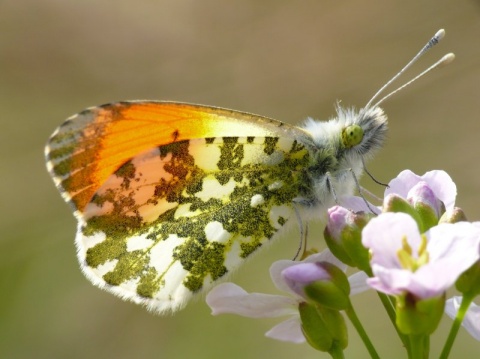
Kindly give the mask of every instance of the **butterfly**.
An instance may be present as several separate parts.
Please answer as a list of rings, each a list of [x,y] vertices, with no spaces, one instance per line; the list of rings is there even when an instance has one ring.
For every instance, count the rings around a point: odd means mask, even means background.
[[[326,122],[309,120],[299,127],[253,114],[214,107],[175,102],[145,101],[117,102],[87,109],[67,119],[51,136],[45,148],[47,168],[63,197],[73,208],[78,225],[75,241],[81,269],[92,283],[123,298],[145,306],[156,313],[163,314],[181,309],[194,295],[212,287],[219,280],[224,278],[261,247],[274,240],[299,216],[302,221],[319,216],[342,197],[352,195],[364,170],[364,161],[383,145],[387,131],[387,117],[378,105],[383,99],[371,106],[372,99],[368,105],[358,111],[337,106],[337,116]],[[443,35],[440,30],[422,51],[434,45]]]

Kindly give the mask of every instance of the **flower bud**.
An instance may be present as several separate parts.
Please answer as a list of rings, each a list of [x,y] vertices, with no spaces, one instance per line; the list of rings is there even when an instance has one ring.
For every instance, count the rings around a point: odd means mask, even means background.
[[[345,349],[348,343],[348,339],[347,330],[343,316],[338,311],[326,309],[316,305],[304,302],[299,305],[299,310],[302,327],[302,331],[308,343],[314,348],[320,351],[327,352],[334,351],[336,346],[340,347],[340,349]]]
[[[455,284],[458,291],[465,295],[476,296],[480,294],[480,261],[477,261],[468,269],[460,275]]]
[[[387,195],[384,199],[382,212],[399,212],[409,214],[417,223],[418,227],[423,234],[424,230],[423,222],[420,216],[417,212],[412,206],[411,204],[401,197],[394,193]]]
[[[419,215],[423,224],[423,232],[438,224],[439,219],[445,211],[445,206],[436,196],[433,191],[426,182],[422,181],[418,183],[408,192],[407,199]]]
[[[371,217],[372,216],[363,212],[356,213],[340,206],[334,206],[328,210],[328,222],[324,232],[325,241],[331,252],[342,262],[352,267],[356,267],[365,270],[369,268],[369,257],[367,249],[361,244],[361,231]]]
[[[320,351],[327,352],[331,348],[333,341],[333,337],[327,329],[327,327],[317,309],[315,305],[302,302],[299,306],[299,310],[302,326],[302,331],[309,345]]]
[[[293,291],[308,300],[310,300],[327,307],[338,310],[343,310],[349,306],[349,300],[350,286],[347,278],[344,272],[333,264],[327,262],[307,263],[309,262],[291,266],[283,270],[281,274],[285,282],[290,288]]]
[[[467,221],[467,218],[465,214],[462,209],[458,207],[454,207],[453,209],[449,210],[448,210],[444,213],[443,214],[439,221],[439,223],[455,223],[465,221]]]

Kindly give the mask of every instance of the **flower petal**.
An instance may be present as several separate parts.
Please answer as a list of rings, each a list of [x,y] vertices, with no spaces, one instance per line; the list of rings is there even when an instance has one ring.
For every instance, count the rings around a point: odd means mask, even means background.
[[[375,277],[367,279],[367,284],[374,289],[383,293],[391,295],[399,295],[403,293],[408,290],[411,284],[412,273],[409,271],[401,269],[393,269],[387,268],[374,264],[372,266],[372,270],[375,276]]]
[[[309,256],[302,261],[282,260],[277,261],[272,264],[270,268],[270,274],[272,281],[278,290],[292,294],[303,300],[303,298],[298,296],[295,292],[293,292],[290,288],[285,282],[281,274],[283,270],[291,266],[296,265],[300,263],[312,263],[317,262],[326,261],[335,265],[344,271],[345,271],[347,266],[339,260],[327,249],[319,253],[313,254]]]
[[[417,255],[418,241],[411,241],[415,237],[419,237],[418,232],[407,234],[414,231],[408,228],[408,223],[398,215],[386,213],[372,220],[364,229],[364,240],[370,244],[373,254],[372,261],[372,270],[376,278],[372,278],[367,281],[370,286],[385,293],[394,295],[407,291],[421,298],[429,298],[439,296],[452,286],[461,274],[480,258],[480,234],[478,225],[466,222],[460,222],[453,224],[440,224],[426,233],[428,240],[427,245],[428,261],[412,272],[410,268],[403,268],[396,264],[397,253],[401,246],[401,239],[398,235],[404,231],[404,235],[412,249],[412,256]],[[371,228],[367,228],[371,223],[375,224],[385,217],[388,218],[382,226],[375,226]],[[389,248],[385,242],[396,243],[397,249],[394,244]],[[414,223],[413,219],[403,214],[403,217],[408,217],[410,222]],[[403,221],[403,228],[397,228]]]
[[[422,266],[413,274],[412,281],[412,285],[408,290],[423,298],[436,296],[442,293],[452,286],[461,274],[477,261],[480,257],[480,232],[477,226],[471,223],[465,222],[459,222],[454,224],[441,224],[432,228],[426,234],[429,239],[427,246],[427,250],[429,254],[429,263]]]
[[[368,277],[365,272],[358,272],[353,274],[348,278],[350,285],[350,295],[352,295],[360,293],[365,291],[369,289],[367,282]]]
[[[394,179],[390,181],[389,186],[385,191],[385,196],[392,193],[396,193],[406,199],[411,188],[421,181],[425,181],[433,191],[438,198],[443,202],[447,210],[453,209],[457,192],[455,184],[449,175],[444,171],[440,170],[436,170],[425,173],[423,176],[419,176],[409,170],[404,170]]]
[[[418,297],[423,299],[436,297],[444,293],[455,281],[459,274],[450,275],[450,267],[446,267],[442,264],[437,262],[438,263],[431,263],[421,267],[415,272],[410,275],[411,282],[406,289],[411,293]]]
[[[404,170],[398,174],[396,178],[392,179],[389,183],[387,188],[385,190],[384,196],[394,193],[399,195],[404,198],[406,198],[410,189],[414,186],[421,181],[421,177],[417,175],[413,172],[409,170]]]
[[[255,293],[248,293],[240,287],[232,283],[223,283],[213,288],[206,297],[206,301],[212,310],[212,315],[228,313],[254,318],[276,317],[298,313],[298,303],[295,299],[284,296]]]
[[[365,226],[362,232],[362,244],[371,250],[372,254],[371,263],[380,265],[389,268],[400,268],[400,264],[396,252],[402,248],[402,240],[406,238],[414,253],[416,253],[421,240],[417,224],[409,215],[402,213],[384,213],[373,219]]]
[[[480,228],[476,223],[462,222],[458,222],[453,224],[447,223],[441,224],[430,229],[426,234],[429,239],[427,247],[431,261],[437,261],[443,258],[451,258],[459,262],[458,265],[462,265],[461,260],[463,263],[464,270],[471,266],[475,261],[479,259],[480,251]]]
[[[342,206],[349,209],[354,212],[363,212],[370,213],[373,211],[372,210],[377,214],[381,213],[381,209],[380,209],[374,205],[369,202],[369,203],[368,207],[364,198],[357,196],[346,196],[339,199]]]
[[[476,305],[475,303],[471,303],[463,320],[462,325],[467,330],[469,334],[477,340],[480,341],[480,306]],[[459,308],[463,297],[457,296],[452,298],[451,298],[446,301],[445,311],[453,320],[456,316]]]
[[[281,274],[283,270],[296,264],[301,263],[299,261],[285,260],[280,260],[273,263],[270,267],[270,274],[272,281],[276,288],[283,292],[297,295],[289,288],[289,286],[285,282]]]
[[[282,322],[274,327],[268,331],[265,335],[270,338],[282,341],[297,343],[303,343],[306,341],[301,329],[301,326],[299,317],[298,315],[294,317]]]
[[[333,255],[331,251],[328,249],[326,249],[319,253],[313,254],[304,259],[302,262],[310,263],[319,262],[325,261],[335,265],[343,271],[346,271],[347,267],[347,265],[346,265]]]
[[[425,214],[428,213],[435,216],[437,222],[442,215],[444,210],[443,206],[443,202],[439,200],[430,186],[424,181],[420,181],[408,191],[407,200],[413,207],[418,209],[422,208]]]
[[[312,263],[299,262],[297,265],[291,266],[283,270],[281,274],[284,282],[287,284],[291,291],[295,292],[300,296],[305,296],[304,291],[305,286],[317,281],[321,281],[325,280],[330,281],[332,280],[330,273],[326,270],[322,264],[318,262]]]
[[[433,171],[426,172],[421,178],[430,185],[436,195],[444,204],[447,209],[451,210],[454,206],[457,193],[457,189],[455,184],[452,179],[447,172],[440,170]]]

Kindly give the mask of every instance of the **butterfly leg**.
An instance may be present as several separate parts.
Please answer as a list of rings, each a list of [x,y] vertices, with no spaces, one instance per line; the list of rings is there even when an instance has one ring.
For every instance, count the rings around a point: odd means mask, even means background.
[[[343,171],[349,171],[354,181],[360,197],[362,198],[366,205],[369,210],[376,215],[376,212],[379,212],[373,209],[371,205],[367,200],[364,195],[364,190],[360,185],[357,177],[355,173],[352,168],[348,168]],[[326,176],[326,183],[328,190],[331,194],[336,204],[339,204],[338,198],[335,191],[333,184],[332,177],[330,173],[331,172],[327,172],[325,176]]]
[[[362,156],[362,164],[364,172],[376,183],[387,188],[389,188],[388,184],[386,184],[377,180],[367,169],[364,160]]]
[[[370,211],[372,213],[375,215],[377,215],[376,211],[371,207],[371,205],[366,199],[363,192],[364,192],[363,188],[360,185],[356,175],[352,168],[349,168],[348,171],[350,171],[353,178],[356,186],[359,193],[359,195],[364,201],[367,207]]]
[[[328,192],[330,192],[336,204],[339,204],[337,196],[333,185],[331,173],[330,172],[326,172],[325,176],[326,180],[326,184],[327,186]]]
[[[295,206],[294,207],[294,208],[298,224],[300,235],[300,239],[296,254],[295,252],[295,255],[292,260],[296,260],[300,257],[301,260],[303,258],[307,247],[308,229],[308,222],[304,222],[300,213],[299,207]],[[302,251],[303,248],[303,253]]]

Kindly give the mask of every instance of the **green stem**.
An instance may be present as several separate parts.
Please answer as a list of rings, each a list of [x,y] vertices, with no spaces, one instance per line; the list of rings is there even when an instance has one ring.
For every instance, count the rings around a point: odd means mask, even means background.
[[[390,297],[383,293],[379,292],[377,292],[378,295],[393,325],[399,337],[407,351],[409,359],[410,357],[411,359],[411,351],[409,339],[406,335],[400,332],[396,324],[396,313],[394,308],[394,304],[392,302]]]
[[[460,306],[451,328],[447,339],[442,350],[440,357],[440,359],[447,359],[449,355],[459,329],[466,313],[473,299],[473,295],[464,295]]]
[[[328,351],[332,358],[335,359],[343,359],[345,358],[343,350],[340,346],[333,343],[332,346],[329,351]]]
[[[407,350],[408,358],[411,358],[411,351],[409,339],[406,335],[400,332],[396,324],[396,319],[395,304],[391,302],[395,300],[383,293],[377,291],[377,294],[385,309],[389,318],[399,337],[402,343]],[[369,278],[373,277],[373,273],[370,268],[364,271]]]
[[[426,349],[425,345],[427,337],[424,335],[413,335],[413,334],[409,336],[410,340],[411,348],[411,358],[414,359],[424,359],[428,357],[428,352],[426,352]]]
[[[352,306],[350,304],[349,308],[346,309],[346,313],[348,317],[352,323],[367,349],[372,359],[378,359],[380,358],[368,336],[357,316]]]

